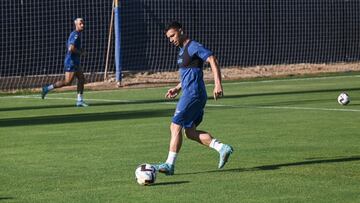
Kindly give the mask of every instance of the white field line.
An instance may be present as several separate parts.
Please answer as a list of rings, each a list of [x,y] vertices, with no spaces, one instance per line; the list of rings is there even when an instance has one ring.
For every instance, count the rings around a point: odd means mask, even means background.
[[[288,106],[258,106],[246,105],[242,106],[238,105],[214,104],[208,104],[205,106],[212,107],[217,107],[221,108],[224,107],[237,108],[258,109],[274,109],[297,110],[301,110],[322,111],[328,111],[349,112],[360,112],[360,109],[354,109],[344,108],[340,109],[336,108],[320,108],[310,107]],[[107,99],[86,99],[86,101],[107,102],[128,103],[136,103],[139,101],[135,100],[127,100]],[[71,100],[76,101],[76,99],[74,98],[51,97],[45,99],[47,100]],[[40,99],[40,96],[14,96],[11,98],[32,99]],[[153,104],[166,105],[176,105],[176,102],[156,102]]]
[[[240,108],[244,108],[263,109],[278,109],[297,110],[305,110],[324,111],[331,111],[348,112],[360,112],[360,109],[344,109],[328,108],[324,108],[306,107],[286,106],[246,106],[228,105],[221,105],[211,104],[207,104],[207,106],[216,107],[225,107]]]
[[[134,103],[137,101],[133,100],[123,100],[105,99],[92,99],[86,98],[86,101],[92,101],[109,102],[127,103]],[[13,96],[8,98],[17,98],[34,99],[41,99],[41,97],[40,96],[32,95],[25,96],[23,95],[19,95],[17,96]],[[76,101],[76,98],[72,98],[56,97],[46,97],[45,101],[46,100],[71,100]]]

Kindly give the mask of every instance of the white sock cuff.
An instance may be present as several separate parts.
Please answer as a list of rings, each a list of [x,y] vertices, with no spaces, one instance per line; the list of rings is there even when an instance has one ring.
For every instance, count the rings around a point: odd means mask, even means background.
[[[47,88],[49,91],[53,89],[54,89],[54,85],[52,84],[47,87]]]
[[[215,139],[212,139],[212,140],[209,146],[210,147],[214,149],[219,152],[221,149],[223,145],[222,143]]]
[[[178,153],[170,151],[169,150],[167,161],[166,159],[166,163],[173,165],[175,165],[175,163],[177,156]]]
[[[83,95],[79,93],[77,96],[77,101],[83,101]]]
[[[169,156],[177,156],[177,153],[175,152],[169,151]]]
[[[212,148],[214,148],[215,142],[217,142],[217,140],[216,139],[212,139],[212,140],[209,146]]]

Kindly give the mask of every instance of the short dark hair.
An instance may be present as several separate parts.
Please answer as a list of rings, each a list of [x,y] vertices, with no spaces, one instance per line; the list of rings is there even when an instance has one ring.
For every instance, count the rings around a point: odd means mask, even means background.
[[[177,21],[173,21],[169,23],[165,26],[164,31],[165,34],[168,30],[173,29],[182,29],[182,25]]]

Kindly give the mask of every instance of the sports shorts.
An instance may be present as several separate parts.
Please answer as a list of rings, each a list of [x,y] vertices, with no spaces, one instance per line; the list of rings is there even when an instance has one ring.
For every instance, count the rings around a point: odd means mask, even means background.
[[[202,121],[204,113],[204,109],[206,102],[207,97],[201,98],[195,98],[187,97],[186,95],[182,95],[177,105],[174,115],[172,119],[172,122],[181,126],[185,128],[190,128],[194,126],[192,125],[198,126]]]
[[[76,65],[65,65],[64,67],[64,71],[67,72],[76,72],[80,70],[80,66]]]

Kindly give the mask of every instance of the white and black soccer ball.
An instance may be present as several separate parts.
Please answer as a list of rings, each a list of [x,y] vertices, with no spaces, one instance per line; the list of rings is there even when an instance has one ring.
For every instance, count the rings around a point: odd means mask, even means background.
[[[145,163],[140,165],[136,168],[135,173],[136,180],[138,184],[146,186],[155,183],[156,177],[156,171],[155,167],[149,164]]]
[[[345,92],[342,92],[338,97],[337,99],[338,103],[342,105],[346,105],[350,103],[350,99],[349,95]]]

